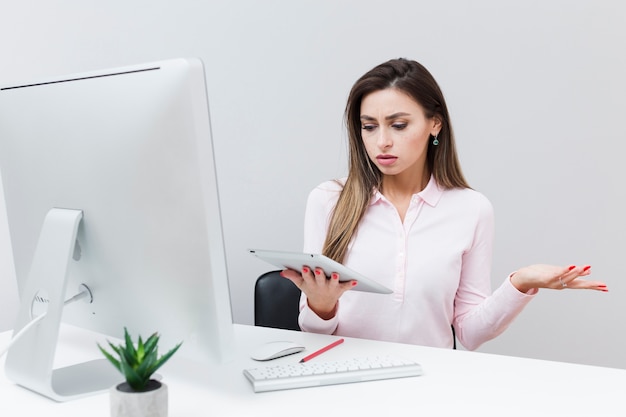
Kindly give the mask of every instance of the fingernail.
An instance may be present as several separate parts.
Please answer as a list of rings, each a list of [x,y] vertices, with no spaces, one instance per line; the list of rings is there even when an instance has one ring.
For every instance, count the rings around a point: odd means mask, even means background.
[[[570,270],[570,271],[574,269],[576,266],[574,265],[570,266],[569,267],[568,269]]]
[[[332,273],[331,275],[333,279],[338,279],[338,274],[336,273]]]
[[[352,281],[351,284],[353,287],[357,285],[357,281]]]
[[[583,270],[584,271],[586,271],[590,269],[591,267],[592,266],[588,265],[584,267]]]
[[[316,276],[317,275],[321,275],[321,270],[317,269],[315,271]]]
[[[309,268],[307,267],[303,267],[302,271],[304,272],[302,273],[307,273],[309,272]]]

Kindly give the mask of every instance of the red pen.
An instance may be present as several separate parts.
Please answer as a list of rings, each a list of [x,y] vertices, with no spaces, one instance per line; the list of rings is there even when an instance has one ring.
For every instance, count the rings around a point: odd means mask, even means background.
[[[300,360],[300,364],[308,361],[336,346],[344,342],[344,341],[343,337],[330,344],[314,352]]]

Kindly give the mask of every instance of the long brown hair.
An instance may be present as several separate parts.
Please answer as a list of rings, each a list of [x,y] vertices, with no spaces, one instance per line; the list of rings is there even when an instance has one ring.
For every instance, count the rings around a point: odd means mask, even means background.
[[[349,140],[349,171],[347,179],[332,215],[322,253],[339,262],[343,262],[350,242],[358,227],[359,223],[367,208],[374,190],[380,188],[383,174],[370,160],[362,140],[360,113],[361,103],[364,97],[376,91],[393,88],[406,93],[422,106],[427,118],[438,117],[441,121],[441,129],[437,137],[438,142],[436,146],[430,141],[427,152],[427,167],[440,187],[447,189],[456,188],[470,188],[463,175],[459,163],[448,111],[442,92],[436,81],[427,69],[416,61],[401,58],[391,60],[377,66],[362,76],[351,89],[344,114]]]

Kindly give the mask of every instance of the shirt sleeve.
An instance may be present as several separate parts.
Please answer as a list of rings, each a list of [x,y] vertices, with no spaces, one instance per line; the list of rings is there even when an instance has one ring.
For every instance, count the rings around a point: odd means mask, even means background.
[[[332,212],[342,188],[341,183],[334,181],[330,181],[322,184],[310,192],[306,206],[304,222],[304,241],[303,250],[308,253],[322,253],[323,247],[328,226]],[[326,320],[322,319],[308,307],[306,296],[302,293],[300,304],[299,326],[304,331],[325,334],[331,334],[336,330],[338,323],[337,313],[333,318]]]
[[[493,209],[490,202],[484,198],[479,208],[473,244],[463,257],[463,265],[455,302],[454,324],[456,335],[460,343],[469,350],[474,350],[487,341],[492,339],[504,332],[537,292],[536,288],[525,294],[516,289],[510,281],[510,276],[491,294],[491,288],[490,275],[493,245],[494,227],[494,220]]]

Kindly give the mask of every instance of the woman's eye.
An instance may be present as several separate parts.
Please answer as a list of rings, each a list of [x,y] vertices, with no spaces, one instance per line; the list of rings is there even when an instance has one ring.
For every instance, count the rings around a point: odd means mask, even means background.
[[[376,127],[376,125],[370,124],[364,124],[366,125],[362,125],[362,130],[369,131],[373,131]]]
[[[407,123],[395,123],[391,126],[395,129],[398,130],[402,130],[406,128],[407,127]]]

